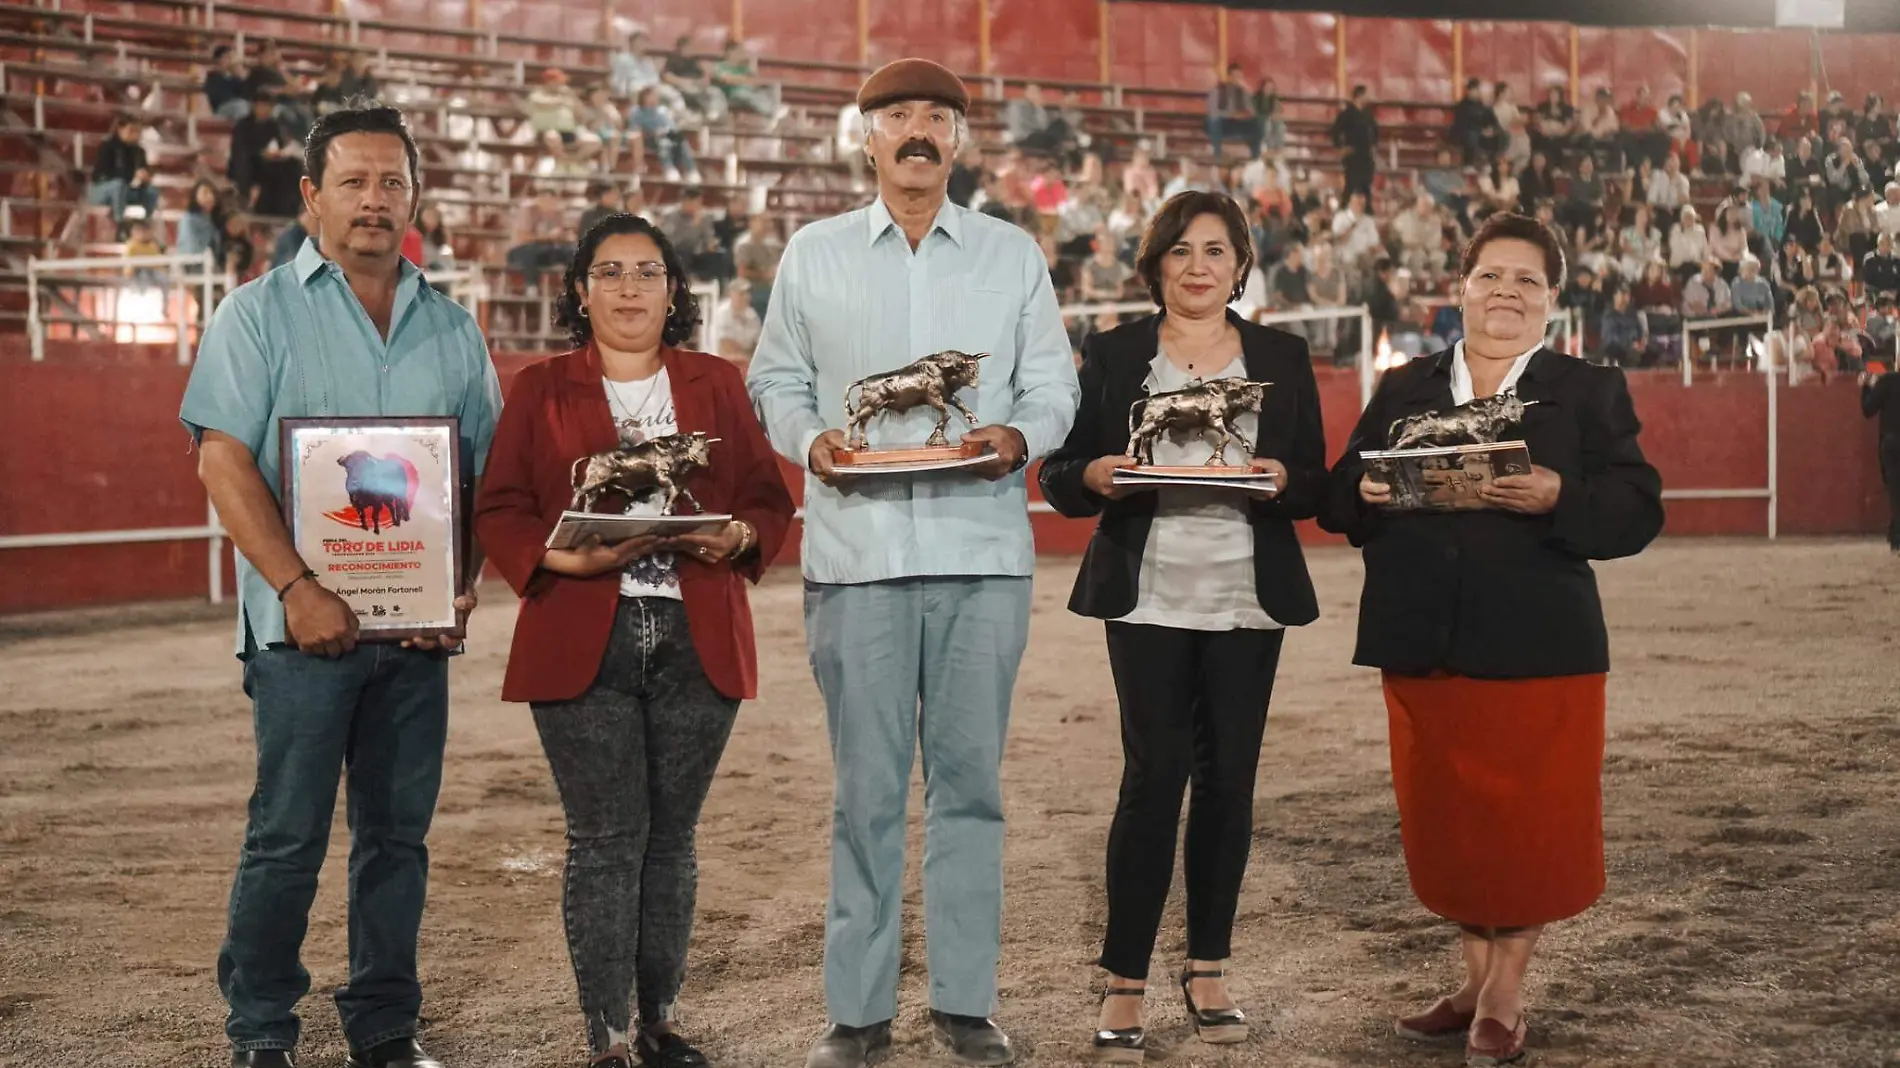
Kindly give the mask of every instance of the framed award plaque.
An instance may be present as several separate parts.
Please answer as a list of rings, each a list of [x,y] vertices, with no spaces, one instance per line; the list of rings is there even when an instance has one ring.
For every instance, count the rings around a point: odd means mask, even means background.
[[[281,494],[284,516],[292,541],[321,584],[341,597],[359,617],[359,641],[464,635],[454,607],[462,571],[464,529],[459,424],[455,417],[426,418],[288,418],[281,420]]]

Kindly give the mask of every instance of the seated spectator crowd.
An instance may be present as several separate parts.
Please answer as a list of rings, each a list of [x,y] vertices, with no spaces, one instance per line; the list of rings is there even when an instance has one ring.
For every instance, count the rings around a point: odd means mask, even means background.
[[[1619,104],[1607,87],[1573,109],[1565,86],[1552,85],[1535,107],[1519,107],[1508,84],[1468,83],[1430,165],[1378,173],[1379,127],[1365,86],[1356,87],[1325,134],[1340,155],[1336,166],[1292,150],[1276,83],[1233,62],[1207,96],[1204,146],[1177,137],[1157,159],[1158,139],[1101,137],[1072,90],[1053,103],[1032,83],[1001,107],[1001,144],[970,137],[951,173],[951,200],[1022,226],[1041,244],[1061,303],[1102,305],[1146,299],[1132,270],[1139,236],[1163,199],[1187,189],[1229,192],[1243,207],[1253,230],[1255,264],[1234,307],[1305,335],[1317,357],[1353,364],[1363,344],[1358,316],[1323,317],[1327,309],[1366,305],[1376,344],[1415,354],[1462,336],[1450,291],[1460,245],[1492,212],[1521,210],[1558,232],[1571,266],[1560,300],[1580,318],[1584,354],[1631,367],[1665,366],[1687,357],[1758,365],[1800,362],[1826,377],[1893,349],[1894,299],[1899,296],[1900,132],[1878,95],[1851,112],[1837,92],[1818,110],[1807,93],[1785,114],[1759,115],[1747,93],[1688,109],[1679,95],[1656,107],[1646,86]],[[714,63],[692,53],[687,35],[662,54],[637,30],[612,57],[604,79],[576,87],[563,69],[548,68],[512,97],[515,111],[482,117],[531,156],[531,193],[514,209],[502,259],[511,293],[548,297],[580,231],[614,210],[649,214],[674,242],[694,278],[730,287],[718,316],[721,349],[748,359],[788,230],[759,197],[709,204],[694,147],[709,124],[737,124],[770,139],[789,110],[740,41],[729,42]],[[175,252],[211,252],[240,279],[293,256],[301,238],[301,133],[318,114],[381,89],[368,52],[336,55],[315,72],[288,69],[275,42],[261,41],[252,62],[220,44],[202,83],[206,106],[232,125],[225,173],[196,181],[171,246]],[[108,207],[129,249],[164,250],[142,122],[124,117],[96,152],[87,201]],[[455,267],[457,245],[427,190],[410,257],[431,271]],[[848,165],[853,196],[866,197],[861,119],[848,104],[839,113],[835,152]],[[1751,346],[1748,327],[1697,331],[1694,354],[1679,351],[1683,321],[1771,315],[1779,338]],[[1071,317],[1074,343],[1121,320],[1111,308]],[[283,220],[269,259],[255,255],[252,218]],[[649,210],[642,178],[663,180],[677,196]],[[585,210],[567,200],[565,179],[588,178]]]

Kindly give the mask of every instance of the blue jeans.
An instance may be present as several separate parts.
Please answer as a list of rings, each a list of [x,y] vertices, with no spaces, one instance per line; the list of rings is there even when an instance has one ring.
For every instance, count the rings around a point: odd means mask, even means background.
[[[1219,160],[1222,143],[1225,138],[1236,138],[1247,144],[1250,158],[1259,157],[1262,132],[1260,123],[1256,119],[1219,116],[1208,116],[1205,125],[1213,156]]]
[[[684,135],[677,131],[668,131],[658,134],[650,135],[662,165],[690,174],[697,171],[696,162]]]
[[[825,704],[834,759],[834,813],[824,966],[829,1020],[859,1027],[892,1019],[896,1008],[905,863],[905,818],[911,767],[921,746],[925,791],[924,907],[931,1007],[947,1013],[984,1017],[995,1010],[1003,888],[1004,819],[999,779],[1011,694],[1027,638],[1031,579],[999,576],[910,578],[852,585],[806,583],[805,616],[810,660]]]
[[[144,208],[144,219],[154,220],[159,201],[158,191],[150,184],[133,187],[123,179],[108,179],[91,183],[87,191],[87,202],[92,206],[110,206],[114,223],[122,222],[127,205],[138,205]]]
[[[597,676],[577,699],[532,704],[533,717],[562,800],[568,839],[562,898],[563,919],[591,1054],[600,1055],[626,1040],[633,1022],[629,1004],[637,997],[640,1023],[650,1026],[670,1021],[685,973],[697,891],[696,826],[740,703],[720,694],[707,679],[689,632],[683,602],[663,597],[622,598]]]
[[[299,956],[331,828],[339,771],[345,771],[351,848],[348,866],[349,979],[334,995],[345,1035],[354,1050],[414,1034],[421,1002],[416,957],[429,863],[425,840],[438,794],[447,721],[447,657],[376,642],[331,661],[279,646],[256,652],[244,664],[244,691],[252,699],[258,762],[244,842],[230,896],[227,934],[217,962],[218,984],[229,1006],[225,1032],[236,1050],[292,1049],[300,1036],[300,1021],[293,1009],[311,985]]]

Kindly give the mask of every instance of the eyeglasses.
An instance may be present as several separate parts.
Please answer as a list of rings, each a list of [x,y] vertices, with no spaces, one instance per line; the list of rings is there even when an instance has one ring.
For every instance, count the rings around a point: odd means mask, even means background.
[[[631,286],[632,290],[649,292],[664,288],[667,272],[662,264],[647,262],[627,268],[618,263],[608,263],[595,266],[588,273],[593,287],[603,291],[618,291]]]

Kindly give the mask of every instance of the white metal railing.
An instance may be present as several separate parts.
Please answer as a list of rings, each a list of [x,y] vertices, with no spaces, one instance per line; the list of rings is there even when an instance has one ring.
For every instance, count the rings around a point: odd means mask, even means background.
[[[1581,311],[1575,308],[1556,309],[1560,313],[1547,322],[1546,337],[1547,345],[1560,337],[1562,341],[1551,345],[1553,349],[1572,356],[1582,357],[1583,335],[1581,328]]]
[[[723,288],[715,281],[704,281],[691,286],[690,291],[699,303],[702,313],[700,351],[716,354],[720,327],[723,323],[725,312],[722,302]]]
[[[190,363],[194,323],[188,290],[199,289],[200,324],[207,321],[219,286],[227,293],[235,282],[230,272],[217,272],[215,255],[208,249],[200,255],[110,256],[55,259],[29,258],[27,266],[28,310],[27,324],[31,356],[35,362],[45,359],[46,322],[42,310],[41,285],[50,284],[98,291],[110,314],[74,317],[74,325],[92,324],[113,329],[115,339],[137,342],[146,328],[171,327],[180,365]],[[162,270],[160,283],[153,286],[144,274]],[[141,298],[155,292],[159,298],[155,304]],[[126,293],[135,294],[129,308]]]
[[[428,285],[445,287],[450,298],[463,306],[479,324],[482,303],[488,298],[488,287],[480,267],[468,267],[427,273],[424,277]]]
[[[151,290],[136,277],[126,278],[123,272],[164,269],[170,300],[170,324],[176,334],[179,364],[189,364],[192,354],[191,303],[187,298],[188,290],[198,289],[203,322],[207,322],[220,290],[228,292],[235,281],[229,272],[216,272],[215,254],[208,250],[198,256],[121,256],[28,261],[28,328],[32,360],[44,361],[45,322],[41,313],[40,290],[41,283],[103,288],[111,295],[111,318],[80,317],[78,321],[90,321],[116,329],[126,325],[117,314],[126,309],[117,298],[122,291]],[[202,540],[206,543],[209,600],[215,604],[224,601],[223,552],[225,533],[208,499],[204,525],[187,527],[157,527],[0,535],[0,550]],[[135,340],[139,326],[157,325],[147,317],[131,323]],[[115,270],[120,273],[109,277],[85,272]]]
[[[1682,382],[1686,386],[1692,385],[1694,372],[1694,355],[1691,345],[1693,334],[1714,330],[1742,327],[1758,327],[1764,336],[1774,332],[1773,314],[1692,320],[1685,316],[1680,329]]]
[[[1717,500],[1746,499],[1763,500],[1766,506],[1766,530],[1768,539],[1776,540],[1778,531],[1778,376],[1772,370],[1764,375],[1766,392],[1766,485],[1757,487],[1663,489],[1662,496],[1664,500]],[[1684,363],[1690,362],[1685,350]]]

